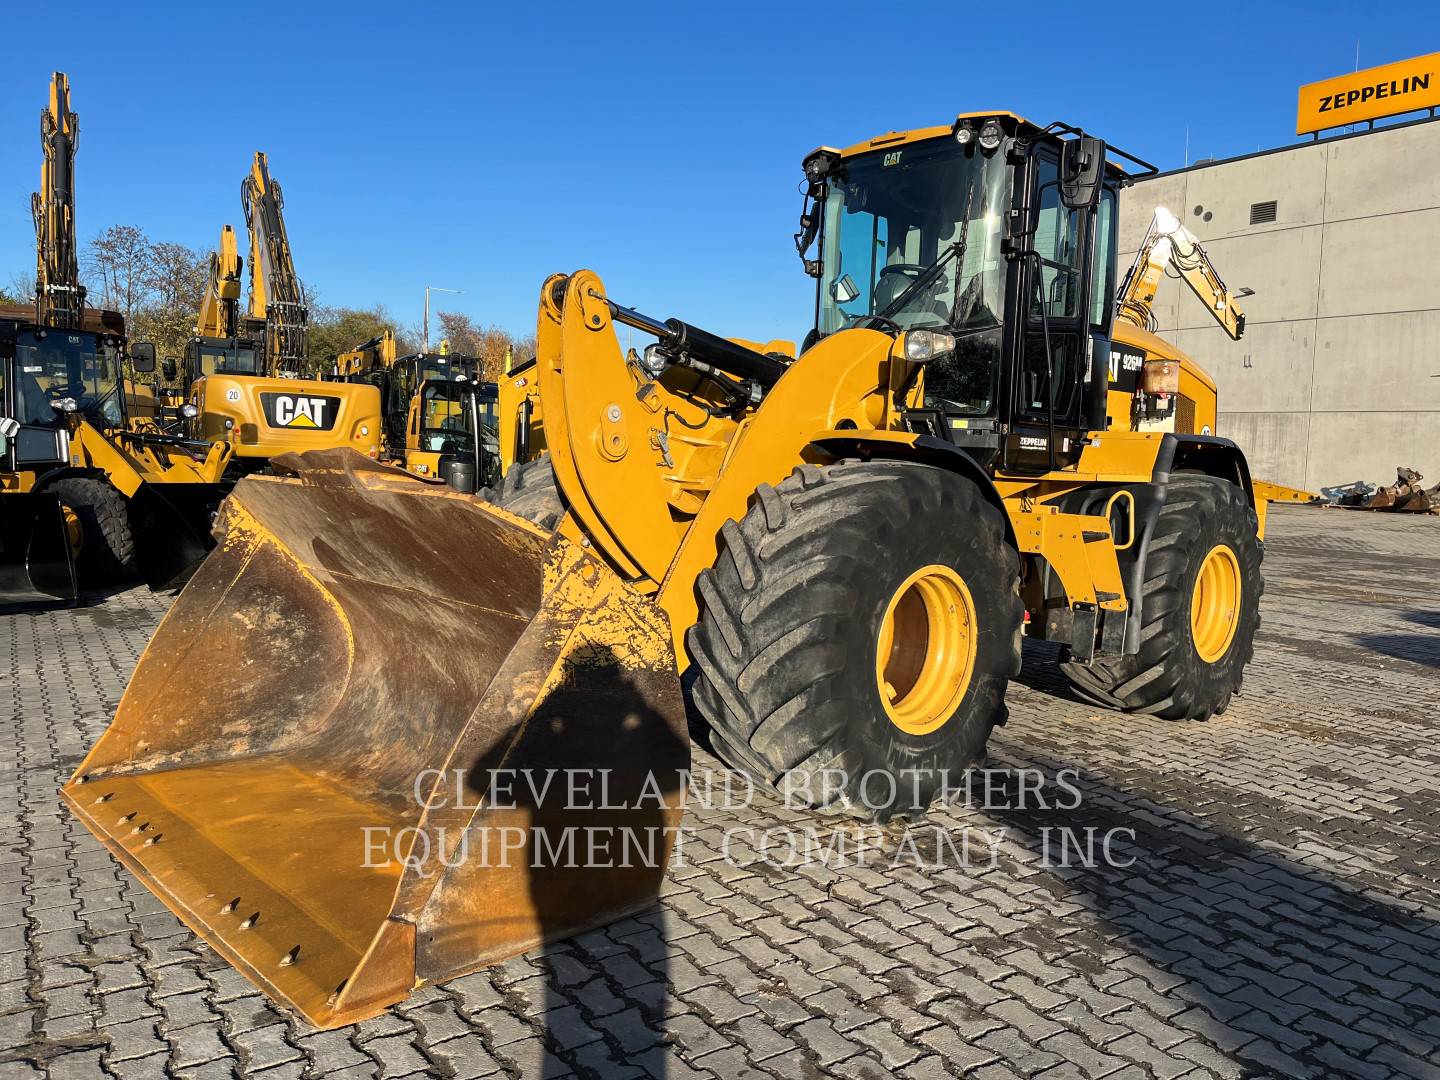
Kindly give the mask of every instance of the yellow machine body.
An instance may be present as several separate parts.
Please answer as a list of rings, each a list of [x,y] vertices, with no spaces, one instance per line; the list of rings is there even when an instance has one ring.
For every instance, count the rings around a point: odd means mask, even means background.
[[[218,374],[203,376],[192,384],[189,401],[197,410],[192,429],[197,439],[230,439],[238,459],[269,459],[288,452],[347,447],[372,458],[379,456],[382,434],[380,391],[369,385],[258,376]]]
[[[341,450],[278,459],[289,475],[243,479],[221,513],[221,544],[177,601],[136,670],[114,722],[63,790],[71,806],[144,883],[260,986],[322,1027],[360,1019],[403,997],[417,981],[447,977],[653,901],[662,871],[654,864],[517,874],[461,860],[458,868],[367,861],[360,839],[367,828],[404,832],[423,850],[445,849],[441,823],[475,831],[513,822],[513,812],[481,794],[499,766],[614,768],[632,792],[645,776],[662,776],[660,804],[637,812],[646,828],[676,822],[681,809],[675,772],[688,762],[679,675],[689,663],[684,634],[698,621],[700,574],[715,565],[722,535],[797,468],[876,459],[914,462],[964,473],[1004,516],[1004,544],[1054,575],[1060,605],[1099,617],[1129,610],[1119,553],[1134,540],[1114,533],[1126,510],[1117,498],[1097,512],[1074,512],[1072,497],[1100,485],[1149,485],[1178,461],[1176,433],[1135,429],[1128,402],[1109,426],[1068,447],[1064,467],[988,472],[956,447],[905,426],[926,395],[920,331],[841,328],[804,350],[723,340],[676,321],[661,325],[611,301],[598,274],[586,270],[550,276],[540,290],[535,362],[507,373],[498,390],[500,454],[507,464],[548,456],[565,511],[552,534],[492,506]],[[616,320],[689,339],[767,374],[763,390],[735,396],[694,363],[649,367],[621,349]],[[456,812],[432,770],[465,776],[469,810]],[[873,140],[857,150],[945,135],[949,127]],[[610,821],[592,809],[559,821],[592,826]],[[1042,615],[1050,595],[1025,600]],[[1202,399],[1203,379],[1181,384]]]

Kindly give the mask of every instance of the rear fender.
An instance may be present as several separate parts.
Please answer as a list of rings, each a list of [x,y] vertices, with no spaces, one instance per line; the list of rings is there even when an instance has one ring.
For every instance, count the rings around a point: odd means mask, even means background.
[[[1222,437],[1171,433],[1164,437],[1155,461],[1152,479],[1159,484],[1167,483],[1171,475],[1177,472],[1201,473],[1239,486],[1257,519],[1257,536],[1263,541],[1268,507],[1263,499],[1257,500],[1248,465],[1243,452],[1233,441]]]

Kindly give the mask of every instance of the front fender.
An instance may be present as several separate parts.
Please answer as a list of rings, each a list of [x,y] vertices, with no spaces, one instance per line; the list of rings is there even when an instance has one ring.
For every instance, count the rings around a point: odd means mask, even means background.
[[[889,430],[838,430],[820,432],[811,439],[810,447],[834,459],[877,460],[905,460],[945,469],[963,476],[975,483],[984,498],[1002,514],[1007,542],[1018,549],[1018,542],[1009,513],[989,474],[963,449],[931,435]]]

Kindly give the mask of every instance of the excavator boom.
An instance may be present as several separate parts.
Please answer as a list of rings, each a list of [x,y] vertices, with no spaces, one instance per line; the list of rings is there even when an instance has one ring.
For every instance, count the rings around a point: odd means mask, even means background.
[[[256,151],[250,172],[242,183],[242,204],[249,233],[251,258],[248,318],[251,323],[265,328],[267,370],[272,374],[302,374],[308,350],[308,312],[301,283],[294,266],[283,215],[284,198],[280,185],[270,176],[266,154]]]
[[[74,159],[78,144],[78,118],[70,109],[68,76],[57,71],[51,79],[49,104],[41,115],[41,142],[43,153],[39,190],[31,197],[37,237],[36,322],[43,326],[75,330],[82,325],[85,293],[79,282],[75,220]]]
[[[1245,317],[1236,297],[1226,285],[1196,237],[1166,208],[1158,207],[1135,259],[1122,282],[1117,299],[1117,315],[1142,329],[1154,331],[1153,306],[1159,286],[1168,268],[1173,267],[1232,340],[1239,340],[1244,333]]]
[[[243,261],[238,252],[233,226],[226,224],[222,228],[219,246],[210,256],[208,281],[197,319],[196,331],[198,336],[216,338],[235,338],[239,332],[239,306],[242,284],[241,276]]]

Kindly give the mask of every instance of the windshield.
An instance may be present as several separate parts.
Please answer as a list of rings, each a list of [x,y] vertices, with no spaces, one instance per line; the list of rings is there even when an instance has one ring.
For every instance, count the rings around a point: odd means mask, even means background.
[[[863,316],[881,313],[898,299],[917,277],[960,239],[964,222],[965,254],[961,267],[947,266],[939,276],[889,316],[903,328],[950,325],[961,328],[997,321],[1002,307],[1000,236],[1009,194],[1010,170],[1001,154],[987,157],[974,148],[963,148],[946,138],[888,151],[880,150],[845,160],[828,182],[825,216],[823,279],[821,285],[821,333],[834,333]]]
[[[199,347],[199,374],[204,376],[229,374],[238,375],[259,375],[259,371],[255,347],[247,345],[230,345],[201,343]]]
[[[1005,278],[1001,247],[1003,224],[1011,196],[1012,172],[1002,152],[986,156],[974,146],[962,147],[947,138],[863,154],[845,160],[827,182],[818,332],[823,335],[842,330],[867,316],[884,314],[898,328],[947,327],[958,333],[957,353],[929,366],[926,373],[927,405],[976,415],[990,412],[994,402]],[[933,278],[900,305],[900,297],[938,259],[946,263]],[[963,259],[955,246],[964,237]]]
[[[421,448],[428,451],[455,453],[473,452],[473,432],[471,418],[471,400],[475,392],[475,384],[467,382],[446,382],[427,382],[422,393],[421,426]],[[496,402],[480,400],[477,404],[482,433],[487,442],[494,440],[498,422]]]
[[[36,329],[19,333],[16,345],[16,402],[19,421],[23,424],[57,426],[63,421],[51,403],[64,398],[74,398],[81,414],[110,425],[121,423],[121,403],[116,389],[119,383],[121,350],[118,339],[88,332]]]

